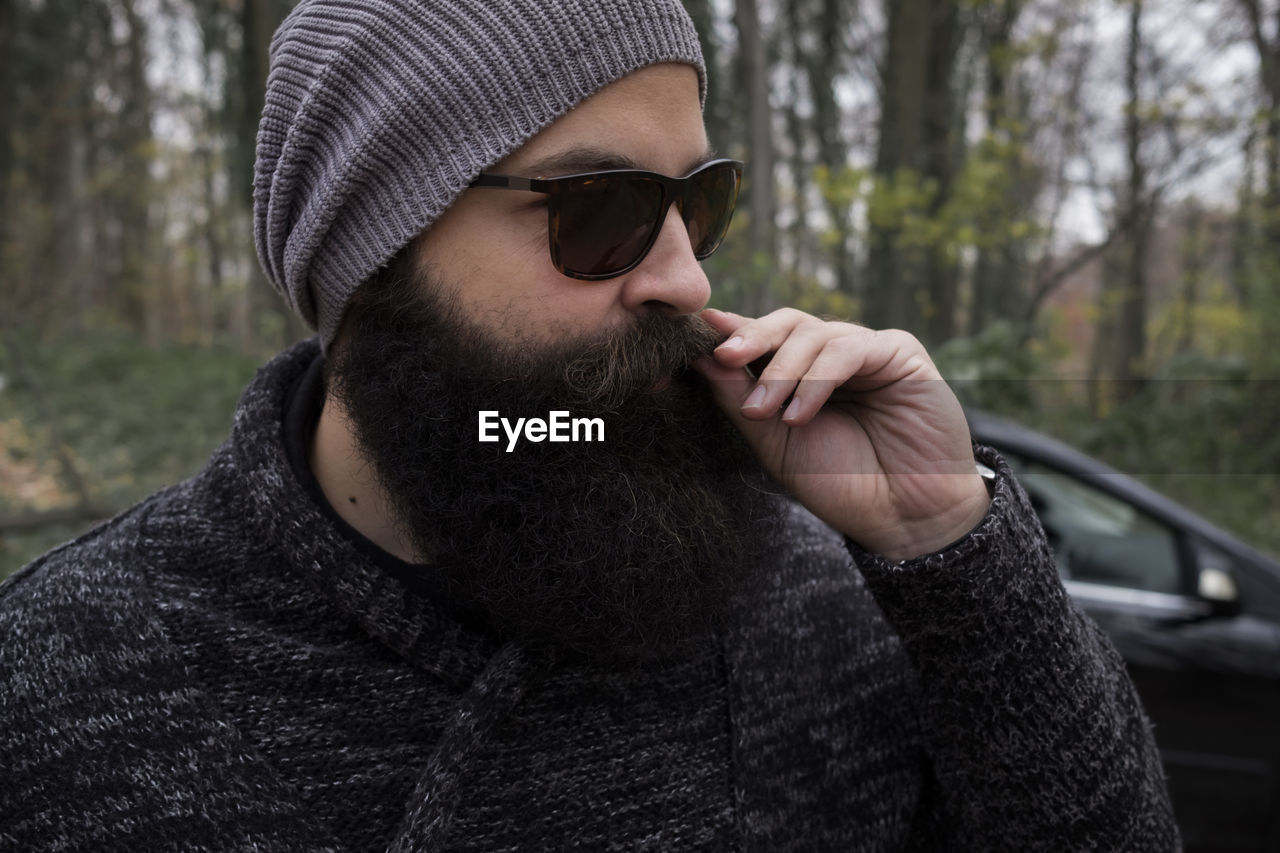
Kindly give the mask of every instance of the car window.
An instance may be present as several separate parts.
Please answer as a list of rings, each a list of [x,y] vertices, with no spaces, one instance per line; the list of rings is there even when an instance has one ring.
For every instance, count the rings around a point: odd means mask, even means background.
[[[1011,458],[1010,462],[1039,515],[1055,553],[1062,578],[1174,594],[1181,592],[1180,561],[1176,537],[1172,529],[1152,518],[1133,505],[1065,473],[1021,459]]]

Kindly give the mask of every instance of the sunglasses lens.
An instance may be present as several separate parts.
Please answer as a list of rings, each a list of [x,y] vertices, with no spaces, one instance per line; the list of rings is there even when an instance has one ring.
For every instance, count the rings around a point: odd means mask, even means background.
[[[663,187],[657,182],[634,177],[624,178],[599,177],[582,179],[564,188],[551,208],[551,225],[554,261],[564,272],[582,277],[606,277],[624,270],[636,262],[650,245],[661,210]]]
[[[681,212],[689,233],[695,257],[701,260],[712,254],[718,247],[728,229],[736,202],[739,186],[739,173],[733,164],[719,164],[694,175],[686,186]]]
[[[740,165],[727,160],[711,165],[681,181],[638,173],[600,174],[555,180],[549,207],[552,260],[560,271],[573,277],[596,280],[610,278],[628,271],[642,260],[657,236],[666,205],[676,201],[689,234],[695,257],[701,261],[716,250],[728,229],[740,186]],[[683,187],[675,199],[667,198],[665,187],[670,184]]]

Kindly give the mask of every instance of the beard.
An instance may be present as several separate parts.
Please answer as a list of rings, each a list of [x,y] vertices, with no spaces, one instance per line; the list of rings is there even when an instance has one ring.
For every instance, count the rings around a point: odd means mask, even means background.
[[[685,654],[724,627],[732,599],[758,580],[780,517],[776,489],[762,472],[745,441],[713,403],[706,381],[690,367],[724,338],[698,317],[645,314],[628,328],[550,344],[510,343],[468,321],[443,283],[415,267],[407,251],[388,270],[358,290],[351,307],[349,336],[326,363],[326,386],[344,408],[362,453],[371,466],[403,536],[428,563],[452,604],[502,638],[608,663],[646,661]],[[559,411],[604,421],[604,441],[570,443],[520,441],[511,451],[501,429],[497,443],[478,442],[478,412],[495,410],[510,423]]]

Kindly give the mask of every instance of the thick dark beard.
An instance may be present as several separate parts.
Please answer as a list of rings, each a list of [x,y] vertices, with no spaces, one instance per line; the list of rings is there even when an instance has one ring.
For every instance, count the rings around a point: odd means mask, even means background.
[[[451,598],[501,636],[601,661],[659,660],[687,652],[723,626],[731,598],[754,580],[773,535],[778,512],[776,489],[761,472],[744,440],[713,403],[704,379],[688,366],[723,338],[699,318],[647,315],[627,330],[551,346],[506,344],[465,321],[444,287],[402,261],[358,291],[349,342],[329,360],[326,383],[348,412],[359,445],[385,490],[405,536],[442,576]],[[480,410],[495,410],[511,421],[565,409],[574,417],[603,418],[606,441],[594,443],[533,443],[523,440],[509,453],[505,433],[496,444],[477,441]]]

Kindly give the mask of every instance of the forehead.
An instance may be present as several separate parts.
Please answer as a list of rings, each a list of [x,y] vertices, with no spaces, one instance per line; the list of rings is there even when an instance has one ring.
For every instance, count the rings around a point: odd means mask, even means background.
[[[681,176],[708,158],[709,147],[702,118],[698,76],[693,67],[682,64],[662,64],[644,68],[608,85],[556,120],[493,169],[536,177],[612,168],[640,168]]]

